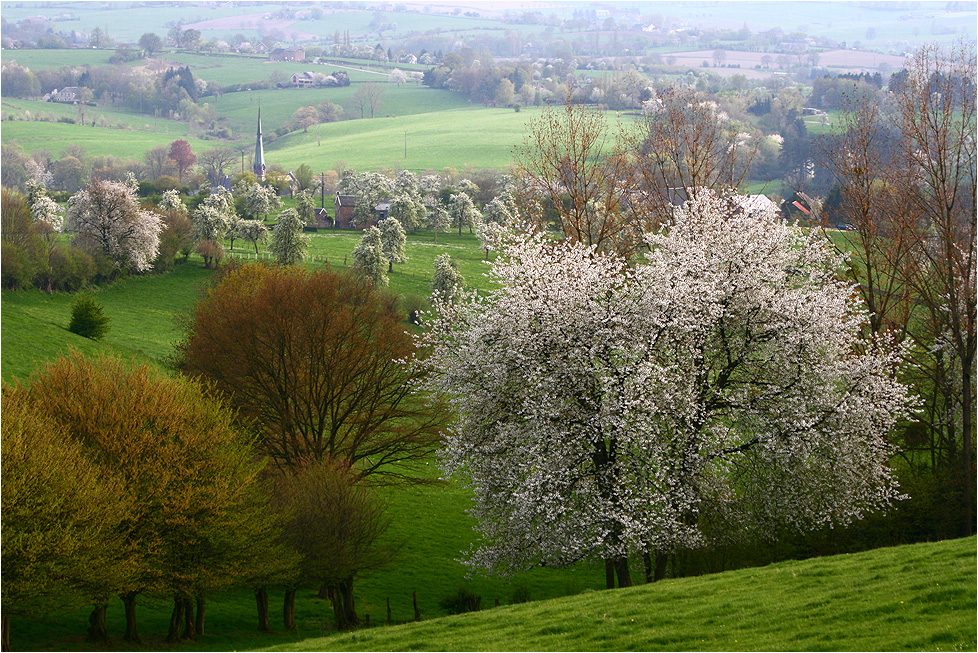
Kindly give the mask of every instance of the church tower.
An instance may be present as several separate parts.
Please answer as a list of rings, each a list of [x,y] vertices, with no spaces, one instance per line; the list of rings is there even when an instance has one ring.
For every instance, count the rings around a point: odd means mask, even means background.
[[[258,121],[257,136],[253,170],[259,181],[264,181],[266,168],[264,157],[263,148],[261,123],[260,108],[259,105],[258,114]]]

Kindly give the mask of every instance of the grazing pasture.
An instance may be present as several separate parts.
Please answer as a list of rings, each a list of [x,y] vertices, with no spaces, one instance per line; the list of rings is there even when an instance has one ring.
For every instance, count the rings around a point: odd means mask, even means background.
[[[18,144],[27,154],[43,148],[59,159],[68,145],[74,144],[83,148],[87,156],[113,156],[124,159],[142,160],[146,151],[156,146],[168,145],[175,139],[187,139],[195,154],[224,145],[218,141],[208,141],[187,137],[185,132],[149,132],[44,122],[8,121],[3,124],[3,140],[5,144]],[[153,117],[145,117],[149,122]]]
[[[78,107],[67,103],[48,102],[10,98],[5,98],[2,102],[2,111],[4,116],[10,116],[17,120],[26,119],[29,111],[32,119],[37,120],[42,117],[58,120],[64,118],[74,120],[76,125],[91,129],[91,122],[103,117],[107,125],[133,131],[141,131],[167,134],[175,138],[186,138],[190,131],[186,122],[163,118],[105,105],[84,107],[85,124],[81,125],[81,117]],[[38,123],[34,129],[43,131],[44,126]],[[86,130],[80,129],[78,134],[83,137]],[[5,132],[4,141],[12,137]],[[5,130],[10,123],[5,123]]]
[[[464,167],[505,169],[513,162],[513,147],[523,141],[526,122],[540,113],[538,108],[516,112],[511,109],[492,109],[472,107],[370,120],[346,121],[322,125],[321,132],[315,126],[307,133],[297,132],[277,140],[266,147],[266,160],[290,168],[307,162],[315,171],[323,167],[331,168],[335,161],[341,160],[356,170],[372,170],[381,167],[397,167],[419,172],[426,170],[441,170],[447,166],[458,168]],[[430,96],[423,90],[420,100]],[[407,154],[405,158],[405,136],[407,140]]]
[[[299,107],[330,101],[343,107],[360,87],[356,84],[346,87],[297,89],[293,88],[272,90],[268,89],[225,94],[218,98],[205,98],[215,109],[218,115],[226,119],[235,135],[249,134],[253,137],[256,124],[258,105],[261,104],[263,129],[266,135],[285,124]],[[384,92],[375,113],[375,118],[410,115],[456,109],[469,106],[464,98],[450,91],[423,87],[413,84],[406,84],[400,87],[383,81]],[[372,126],[360,119],[359,111],[353,107],[347,106],[343,109],[346,117],[359,119],[321,125],[324,131],[342,124],[356,131],[363,130],[369,132]],[[370,109],[366,107],[366,118],[370,119]],[[433,115],[429,120],[437,120]],[[314,125],[310,130],[317,130]]]
[[[901,546],[855,554],[788,562],[692,578],[673,579],[611,592],[587,592],[571,597],[510,606],[419,623],[361,631],[278,646],[267,650],[444,650],[467,651],[490,650],[606,650],[615,651],[638,650],[760,651],[769,650],[972,650],[976,647],[975,537],[949,541]]]

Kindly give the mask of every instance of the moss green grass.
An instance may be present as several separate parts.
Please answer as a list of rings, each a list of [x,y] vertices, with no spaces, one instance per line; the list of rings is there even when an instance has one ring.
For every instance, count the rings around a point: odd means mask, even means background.
[[[268,650],[461,650],[617,650],[742,650],[828,651],[921,650],[960,651],[976,649],[976,612],[975,537],[944,542],[908,545],[856,554],[790,562],[699,577],[669,580],[612,592],[586,592],[578,596],[513,606],[413,624],[377,628],[279,646]]]
[[[194,152],[198,154],[204,151],[227,145],[217,141],[208,141],[186,137],[186,131],[168,131],[170,126],[161,124],[159,132],[135,131],[47,122],[7,121],[2,124],[4,145],[17,144],[28,154],[40,149],[46,150],[59,159],[69,144],[75,144],[83,148],[87,156],[113,156],[125,159],[142,160],[147,150],[160,145],[169,145],[173,140],[182,139],[189,141]],[[152,117],[143,117],[141,124],[152,123]]]

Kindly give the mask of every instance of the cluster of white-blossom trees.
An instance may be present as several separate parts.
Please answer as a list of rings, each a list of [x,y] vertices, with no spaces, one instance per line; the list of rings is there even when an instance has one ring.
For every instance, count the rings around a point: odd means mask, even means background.
[[[421,342],[432,354],[419,364],[435,373],[430,388],[452,399],[458,416],[441,457],[445,470],[474,490],[474,509],[485,543],[470,554],[472,567],[506,572],[538,565],[563,566],[585,559],[603,558],[622,586],[630,584],[627,556],[641,552],[666,552],[705,546],[725,538],[770,533],[776,524],[801,529],[842,524],[888,506],[901,496],[887,464],[893,451],[883,437],[913,406],[907,389],[892,377],[900,356],[883,339],[866,343],[859,335],[867,314],[849,286],[836,278],[841,262],[822,238],[791,228],[774,215],[747,215],[731,200],[705,191],[645,240],[649,249],[640,264],[571,239],[555,242],[541,234],[503,233],[491,275],[500,287],[489,294],[440,303]]]

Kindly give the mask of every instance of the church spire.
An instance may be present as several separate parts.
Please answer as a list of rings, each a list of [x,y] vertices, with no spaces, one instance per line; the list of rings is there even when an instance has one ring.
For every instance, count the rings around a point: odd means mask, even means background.
[[[259,103],[258,114],[258,123],[256,145],[254,159],[254,165],[253,169],[260,182],[265,179],[265,169],[266,171],[263,149],[261,122],[260,107]]]

